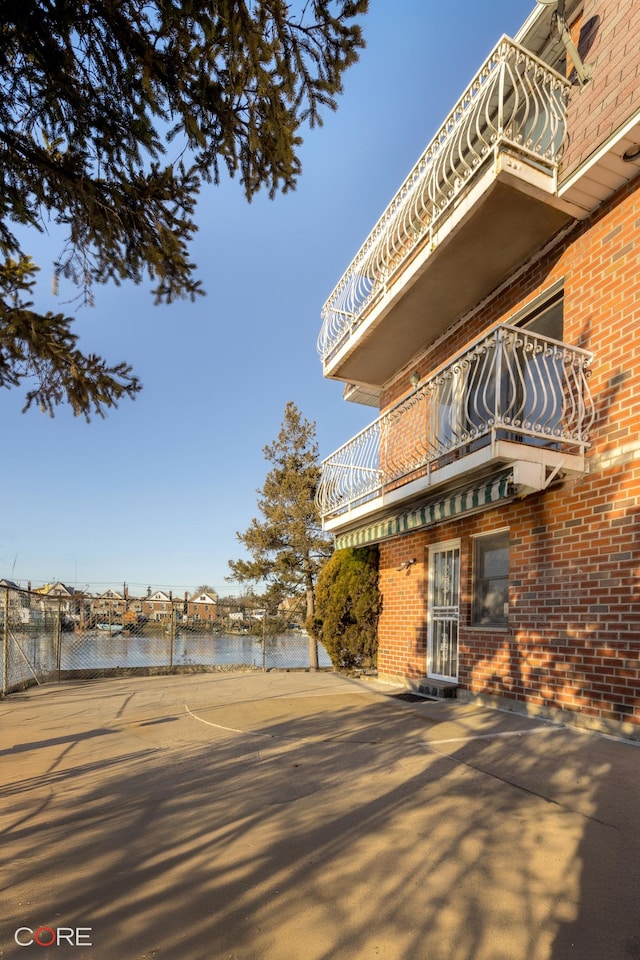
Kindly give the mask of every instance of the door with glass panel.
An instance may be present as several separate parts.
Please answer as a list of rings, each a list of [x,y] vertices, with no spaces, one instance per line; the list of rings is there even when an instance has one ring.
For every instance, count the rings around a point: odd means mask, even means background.
[[[429,548],[428,645],[428,658],[427,671],[429,676],[445,680],[458,680],[458,643],[460,576],[460,548],[459,541],[436,545]]]

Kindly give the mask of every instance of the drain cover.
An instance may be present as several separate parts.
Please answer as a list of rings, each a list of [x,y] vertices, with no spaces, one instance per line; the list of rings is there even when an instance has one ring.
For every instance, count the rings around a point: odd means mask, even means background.
[[[433,701],[435,698],[409,692],[402,692],[404,693],[393,694],[389,695],[394,699],[401,700],[405,702],[416,702]]]

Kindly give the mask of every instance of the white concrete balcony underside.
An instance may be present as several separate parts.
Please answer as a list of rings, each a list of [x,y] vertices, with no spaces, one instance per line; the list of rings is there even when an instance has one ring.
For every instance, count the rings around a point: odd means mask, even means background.
[[[323,308],[323,325],[318,343],[325,376],[376,389],[496,287],[510,273],[584,210],[557,195],[557,171],[564,138],[568,81],[510,39],[504,36],[412,171],[346,271]]]

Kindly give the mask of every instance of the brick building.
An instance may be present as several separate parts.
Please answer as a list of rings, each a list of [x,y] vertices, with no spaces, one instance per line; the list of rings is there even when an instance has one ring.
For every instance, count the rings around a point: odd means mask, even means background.
[[[567,0],[535,7],[513,40],[503,36],[433,139],[326,302],[319,344],[325,376],[345,383],[345,398],[379,407],[377,419],[324,461],[318,497],[324,528],[335,535],[337,548],[378,542],[383,609],[379,629],[379,674],[413,686],[573,720],[580,724],[640,738],[640,167],[640,7],[631,0]]]
[[[217,610],[218,596],[212,591],[199,591],[187,600],[187,608],[186,613],[189,620],[212,623],[217,619]]]
[[[172,595],[161,590],[151,593],[150,588],[147,597],[142,600],[141,609],[142,616],[150,620],[156,621],[171,620],[173,613],[173,608]]]
[[[111,588],[99,596],[91,598],[90,603],[90,609],[92,614],[96,619],[101,621],[110,619],[122,621],[128,606],[128,601],[126,596],[117,592]]]

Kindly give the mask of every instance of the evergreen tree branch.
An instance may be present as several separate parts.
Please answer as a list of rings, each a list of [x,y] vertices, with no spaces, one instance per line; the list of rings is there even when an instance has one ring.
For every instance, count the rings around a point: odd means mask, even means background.
[[[68,233],[55,264],[56,275],[74,282],[86,302],[91,302],[94,283],[152,280],[156,303],[202,294],[188,250],[196,228],[194,217],[197,196],[204,182],[219,182],[222,169],[238,178],[248,201],[263,187],[270,196],[295,188],[300,172],[301,127],[321,124],[323,110],[335,109],[345,70],[356,61],[364,43],[358,19],[367,12],[367,0],[315,0],[296,10],[282,0],[221,0],[211,5],[189,0],[69,0],[0,0],[0,260],[21,262],[29,255],[17,238],[16,225],[41,231],[46,221],[62,225]],[[115,403],[123,393],[132,395],[128,368],[85,365],[85,387],[103,409],[108,397]],[[32,376],[45,378],[35,393],[48,409],[59,402],[46,363],[38,364],[35,350],[28,365]],[[4,364],[11,364],[8,323],[4,323]],[[50,317],[31,312],[24,322],[50,324]],[[12,381],[5,368],[5,386],[23,380],[24,367],[18,367]],[[79,364],[77,352],[66,357],[70,367]],[[5,311],[10,290],[0,289]]]
[[[59,314],[40,315],[31,311],[31,303],[22,298],[33,287],[36,268],[26,257],[18,261],[8,260],[0,266],[0,289],[6,294],[0,297],[0,387],[17,387],[23,380],[35,382],[35,386],[27,391],[24,411],[34,405],[53,416],[55,407],[62,403],[68,404],[76,415],[83,415],[88,422],[93,414],[104,417],[106,409],[114,406],[125,395],[133,399],[142,387],[129,365],[122,363],[110,367],[100,358],[91,354],[85,356],[77,347],[77,338],[70,330],[72,319]]]

